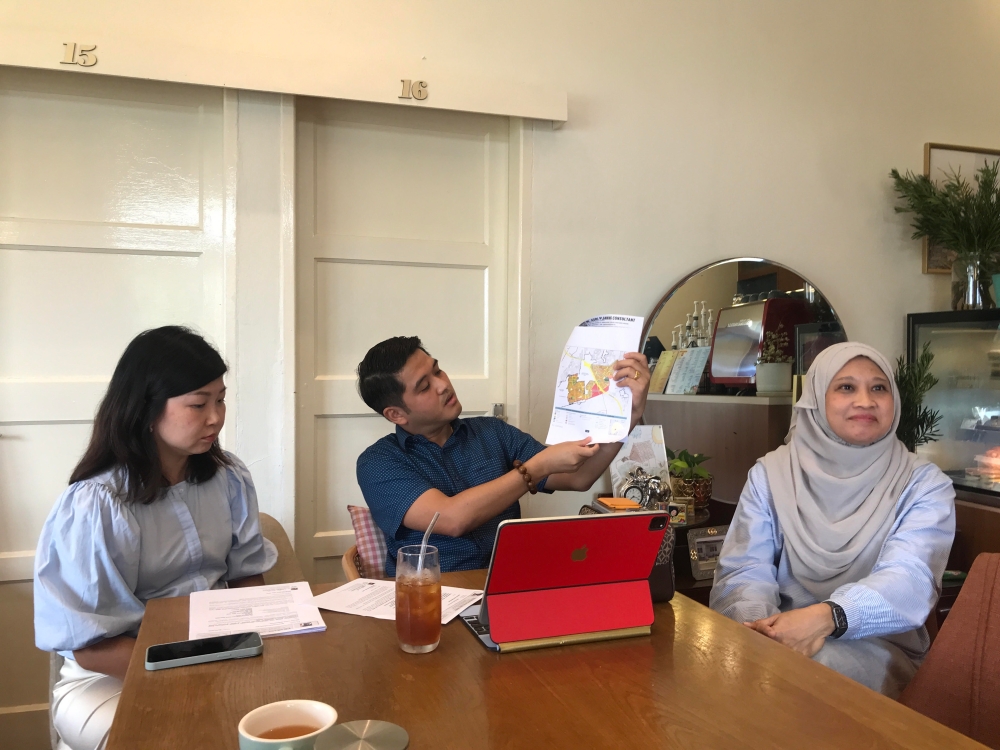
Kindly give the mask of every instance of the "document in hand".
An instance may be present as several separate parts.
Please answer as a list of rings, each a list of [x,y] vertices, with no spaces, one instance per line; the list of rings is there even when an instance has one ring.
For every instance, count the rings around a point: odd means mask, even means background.
[[[378,619],[395,620],[395,581],[366,579],[355,580],[318,596],[313,599],[314,604],[320,608],[343,613],[373,617]],[[447,624],[462,611],[482,598],[483,591],[441,586],[442,604],[442,625]]]
[[[557,375],[552,416],[546,442],[550,445],[562,442],[580,440],[590,437],[595,444],[625,441],[631,421],[631,389],[617,386],[612,377],[615,363],[627,352],[638,351],[644,319],[640,317],[617,315],[604,315],[586,320],[573,330],[562,354]]]
[[[245,632],[258,632],[262,637],[324,631],[326,626],[317,608],[312,602],[312,592],[307,582],[193,592],[190,597],[189,640]]]

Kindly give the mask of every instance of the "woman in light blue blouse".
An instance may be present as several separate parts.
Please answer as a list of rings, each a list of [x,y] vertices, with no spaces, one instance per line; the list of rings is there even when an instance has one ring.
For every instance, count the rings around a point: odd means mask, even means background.
[[[219,448],[218,437],[225,421],[225,364],[216,350],[191,330],[170,326],[144,332],[131,342],[120,359],[98,412],[89,446],[44,525],[37,548],[34,587],[36,646],[66,656],[52,699],[52,718],[65,749],[92,750],[104,747],[147,600],[188,594],[195,591],[232,586],[260,585],[277,558],[275,547],[261,536],[255,487],[243,462]]]
[[[955,533],[955,493],[951,482],[937,467],[911,454],[894,434],[900,419],[900,402],[890,364],[879,352],[865,345],[844,342],[824,350],[810,367],[785,445],[765,456],[752,468],[722,549],[711,596],[711,608],[877,691],[895,698],[909,682],[928,649],[929,639],[924,624],[939,595],[941,581]]]

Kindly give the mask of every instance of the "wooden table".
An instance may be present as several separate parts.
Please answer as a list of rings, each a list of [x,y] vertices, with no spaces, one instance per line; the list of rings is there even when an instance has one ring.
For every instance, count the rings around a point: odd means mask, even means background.
[[[305,698],[327,702],[339,711],[339,720],[380,719],[398,723],[410,733],[412,749],[435,748],[726,748],[917,748],[958,750],[983,746],[825,668],[679,594],[670,603],[657,605],[652,637],[501,655],[486,651],[458,619],[443,628],[440,648],[428,655],[407,655],[397,647],[394,623],[324,611],[326,632],[267,639],[263,657],[154,672],[144,670],[144,651],[151,644],[187,638],[188,599],[184,597],[149,601],[109,740],[108,750],[238,748],[236,724],[251,708],[280,699]],[[444,575],[445,584],[479,589],[485,582],[484,570]],[[318,593],[333,586],[315,586]]]

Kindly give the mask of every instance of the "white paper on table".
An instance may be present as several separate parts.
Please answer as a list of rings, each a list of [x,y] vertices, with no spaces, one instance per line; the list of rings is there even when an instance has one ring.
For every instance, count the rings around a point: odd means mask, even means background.
[[[326,630],[326,626],[317,608],[312,602],[312,594],[309,584],[304,582],[193,592],[190,597],[189,622],[189,640],[245,632],[257,632],[264,637]]]
[[[312,600],[316,607],[333,611],[388,620],[395,620],[395,582],[390,580],[377,580],[360,578],[320,595]],[[442,625],[447,624],[466,608],[482,598],[483,591],[442,586]]]
[[[610,468],[613,490],[616,497],[621,497],[621,489],[628,473],[636,468],[641,468],[649,475],[659,477],[669,483],[669,476],[662,425],[637,425],[629,435],[623,447],[612,461]]]
[[[619,315],[604,315],[586,320],[573,330],[561,356],[556,382],[552,414],[546,443],[552,445],[560,442],[581,440],[590,436],[595,443],[622,442],[627,437],[631,420],[631,389],[617,385],[612,377],[614,363],[626,353],[638,350],[644,318]]]

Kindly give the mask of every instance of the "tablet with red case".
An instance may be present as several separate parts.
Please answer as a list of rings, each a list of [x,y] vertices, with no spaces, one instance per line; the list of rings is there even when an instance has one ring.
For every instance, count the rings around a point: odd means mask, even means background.
[[[497,644],[629,629],[653,624],[653,614],[648,579],[670,519],[665,513],[643,512],[555,518],[521,519],[501,522],[498,530],[478,620]]]

